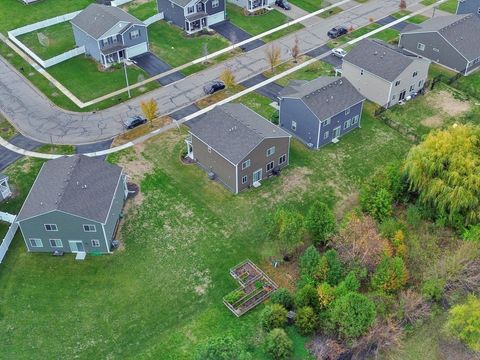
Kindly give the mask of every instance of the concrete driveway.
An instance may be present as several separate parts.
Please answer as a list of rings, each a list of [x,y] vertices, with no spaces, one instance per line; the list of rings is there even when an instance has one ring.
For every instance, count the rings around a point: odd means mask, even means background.
[[[279,92],[284,88],[276,83],[270,83],[254,91],[260,94],[271,99],[273,101],[278,101],[278,96]],[[258,84],[268,79],[262,74],[259,74],[241,83],[244,87],[250,87]]]
[[[211,28],[221,35],[234,44],[248,39],[253,36],[242,29],[236,26],[229,21],[224,21],[224,22],[217,24],[211,26]],[[264,42],[260,40],[255,40],[241,47],[243,51],[247,52],[264,45]]]
[[[159,58],[155,55],[149,52],[140,55],[132,58],[136,65],[138,66],[146,72],[151,76],[154,76],[169,70],[173,68],[168,64]],[[157,80],[160,84],[164,86],[170,84],[185,77],[179,72],[174,73],[169,75],[158,80]]]

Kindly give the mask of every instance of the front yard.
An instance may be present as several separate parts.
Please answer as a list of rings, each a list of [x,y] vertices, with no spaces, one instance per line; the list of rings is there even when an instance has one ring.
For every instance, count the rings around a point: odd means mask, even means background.
[[[381,25],[374,23],[370,23],[369,25],[362,27],[351,32],[336,39],[330,41],[327,45],[333,48],[346,43],[381,27]],[[395,42],[399,35],[398,31],[388,28],[384,30],[371,36],[370,38],[379,39],[386,42]]]
[[[291,3],[301,8],[310,13],[314,12],[326,6],[322,6],[322,5],[324,1],[322,0],[290,0],[290,4]]]

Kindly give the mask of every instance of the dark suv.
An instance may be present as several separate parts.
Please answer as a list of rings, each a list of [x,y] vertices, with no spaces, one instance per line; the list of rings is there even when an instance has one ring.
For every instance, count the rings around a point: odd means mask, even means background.
[[[341,26],[337,26],[339,27],[335,27],[328,31],[327,34],[329,38],[334,39],[339,37],[348,33],[348,31],[345,27]]]
[[[208,95],[211,94],[215,93],[217,91],[221,90],[225,88],[225,84],[221,81],[213,81],[209,82],[203,87],[204,93]]]
[[[287,1],[288,0],[276,0],[275,3],[276,5],[285,10],[291,10],[291,7]]]
[[[134,116],[126,119],[123,123],[124,127],[127,129],[132,129],[138,126],[146,123],[147,121],[146,119],[140,116]]]

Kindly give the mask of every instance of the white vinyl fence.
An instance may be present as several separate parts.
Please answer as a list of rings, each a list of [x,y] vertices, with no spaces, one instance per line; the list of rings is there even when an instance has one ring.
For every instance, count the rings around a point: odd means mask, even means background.
[[[43,60],[19,40],[17,36],[64,22],[69,21],[75,17],[80,11],[69,13],[28,25],[9,31],[8,34],[9,39],[14,43],[44,68],[47,68],[81,54],[85,53],[85,48],[83,47],[76,48],[51,58],[46,60]]]
[[[0,220],[3,221],[8,222],[11,224],[1,244],[0,245],[0,262],[1,264],[13,239],[18,228],[18,224],[15,220],[16,216],[8,213],[0,212]]]
[[[146,26],[148,26],[155,22],[159,21],[160,20],[164,19],[164,15],[163,12],[162,12],[154,15],[143,21]]]
[[[111,2],[111,6],[113,6],[117,7],[130,2],[133,0],[112,0]]]

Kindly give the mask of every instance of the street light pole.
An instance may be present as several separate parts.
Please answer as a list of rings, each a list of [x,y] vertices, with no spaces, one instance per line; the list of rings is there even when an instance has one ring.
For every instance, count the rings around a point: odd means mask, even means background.
[[[130,92],[128,76],[127,74],[126,61],[123,61],[124,66],[124,70],[126,82],[127,87],[128,97],[131,98],[131,94]]]

